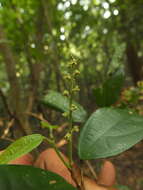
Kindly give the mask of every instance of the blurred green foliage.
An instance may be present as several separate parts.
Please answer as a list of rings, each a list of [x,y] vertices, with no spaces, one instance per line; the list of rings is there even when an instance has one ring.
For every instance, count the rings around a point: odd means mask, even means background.
[[[75,100],[85,107],[88,112],[94,111],[97,107],[109,106],[116,103],[123,87],[136,85],[138,81],[142,79],[143,64],[142,43],[143,39],[142,35],[143,29],[142,19],[143,15],[142,9],[143,5],[141,0],[134,1],[130,0],[124,2],[120,0],[66,0],[51,0],[47,1],[23,0],[0,0],[0,92],[0,110],[1,116],[9,119],[13,114],[17,119],[27,112],[39,112],[44,114],[52,122],[56,120],[52,115],[46,106],[41,105],[41,101],[51,89],[63,93],[64,89],[67,89],[67,85],[63,79],[63,73],[67,64],[71,61],[73,56],[77,60],[79,72],[81,73],[78,79],[78,83],[80,87],[80,91]],[[119,83],[111,77],[120,70],[124,70],[124,85],[121,78]],[[21,122],[25,121],[25,115],[24,115]],[[100,89],[95,96],[95,90]],[[136,101],[136,96],[130,101]],[[29,114],[26,116],[29,121]]]
[[[142,50],[143,48],[142,43],[143,23],[142,0],[129,0],[124,2],[120,0],[66,0],[51,0],[47,1],[23,0],[0,0],[0,89],[2,92],[0,102],[0,112],[2,117],[9,115],[11,116],[15,114],[17,118],[21,117],[22,113],[29,112],[38,112],[46,113],[48,112],[44,110],[48,108],[41,105],[41,99],[45,97],[49,90],[55,90],[61,92],[67,87],[62,75],[66,65],[70,62],[73,56],[77,61],[79,66],[80,74],[78,81],[80,88],[79,94],[75,99],[90,112],[95,110],[97,106],[109,106],[115,103],[118,99],[122,88],[122,84],[117,84],[114,79],[110,84],[110,77],[119,70],[124,70],[125,80],[124,87],[136,85],[138,81],[142,79],[143,66],[142,62],[143,58]],[[100,97],[93,92],[96,89],[100,89],[97,93]],[[136,101],[134,94],[131,101]],[[53,120],[50,115],[48,111],[49,120]]]
[[[41,63],[42,67],[40,86],[40,92],[47,90],[47,87],[52,89],[63,88],[62,81],[58,81],[57,76],[58,74],[60,78],[60,72],[70,59],[72,54],[74,56],[79,60],[80,64],[81,75],[80,82],[82,86],[82,93],[91,95],[91,91],[88,90],[102,83],[107,78],[109,73],[120,67],[124,67],[126,62],[125,55],[126,44],[130,41],[136,44],[141,44],[142,36],[142,18],[142,10],[141,1],[137,1],[135,2],[131,0],[125,2],[112,0],[106,1],[99,0],[89,1],[90,0],[82,1],[70,0],[66,1],[62,0],[54,1],[33,1],[35,0],[20,1],[16,0],[8,1],[0,0],[0,22],[3,26],[6,33],[6,39],[0,39],[5,41],[11,48],[18,61],[16,67],[17,71],[17,75],[25,90],[28,86],[28,78],[31,74],[29,66],[29,61],[33,64]],[[7,83],[5,70],[2,57],[1,58],[1,81],[5,81],[5,85],[1,87],[8,91],[9,87]],[[142,57],[141,52],[141,45],[138,53],[141,58]],[[82,96],[81,100],[86,101]]]
[[[121,94],[120,98],[117,103],[116,106],[118,107],[125,108],[129,108],[131,111],[139,113],[141,115],[143,115],[143,81],[140,81],[138,82],[136,87],[132,86],[124,89],[123,90]]]

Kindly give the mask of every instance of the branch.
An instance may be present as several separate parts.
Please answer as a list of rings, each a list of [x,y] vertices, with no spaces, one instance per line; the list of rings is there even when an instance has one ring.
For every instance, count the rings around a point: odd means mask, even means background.
[[[7,135],[8,134],[10,129],[13,125],[14,123],[14,119],[10,120],[12,121],[9,121],[7,126],[3,133],[3,136],[2,134],[1,139],[5,139]]]
[[[11,111],[7,102],[7,100],[2,90],[0,88],[0,95],[3,102],[5,108],[7,112],[11,118],[13,117],[13,113]]]
[[[32,131],[28,123],[28,119],[26,118],[25,117],[23,113],[23,104],[21,100],[22,99],[21,94],[21,90],[19,81],[16,75],[16,65],[17,61],[14,55],[13,54],[11,47],[6,43],[0,43],[0,51],[2,54],[4,58],[5,68],[6,66],[7,75],[10,86],[10,92],[11,102],[10,102],[13,109],[14,114],[18,121],[19,121],[20,125],[27,135],[32,133]],[[0,40],[6,39],[4,30],[2,25],[0,25]]]

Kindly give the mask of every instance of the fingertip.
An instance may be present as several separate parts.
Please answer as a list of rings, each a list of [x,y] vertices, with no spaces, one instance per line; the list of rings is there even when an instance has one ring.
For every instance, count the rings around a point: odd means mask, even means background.
[[[106,160],[105,162],[104,160],[104,163],[101,169],[98,179],[98,184],[106,185],[107,186],[111,186],[115,184],[116,172],[114,165],[113,166],[112,162]]]
[[[48,148],[48,149],[44,151],[40,154],[38,158],[34,164],[35,167],[38,167],[43,169],[48,170],[52,172],[56,173],[64,178],[66,181],[74,186],[75,186],[75,184],[71,176],[71,173],[70,172],[61,160],[54,149],[52,148]],[[67,157],[65,155],[61,153],[61,155],[63,158],[65,162],[69,162]]]

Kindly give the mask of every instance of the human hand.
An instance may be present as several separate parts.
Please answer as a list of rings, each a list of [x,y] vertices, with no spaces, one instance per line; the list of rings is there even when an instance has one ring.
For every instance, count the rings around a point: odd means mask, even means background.
[[[50,148],[41,153],[35,162],[34,164],[33,159],[33,158],[31,154],[27,154],[10,162],[9,164],[28,165],[33,165],[36,167],[42,168],[42,169],[51,171],[61,176],[69,183],[76,187],[76,184],[72,177],[70,172],[60,159],[54,149]],[[112,187],[115,183],[115,178],[116,174],[114,166],[111,162],[107,161],[105,161],[102,167],[99,175],[97,181],[85,176],[83,176],[83,182],[84,190],[118,190]],[[66,163],[67,161],[68,163],[68,158],[63,154],[61,153]]]
[[[60,159],[54,149],[50,148],[41,153],[38,158],[34,164],[34,166],[47,170],[51,171],[58,174],[63,177],[66,181],[76,187],[76,184],[72,178],[71,175],[70,171],[69,171]],[[118,190],[112,187],[115,183],[115,180],[116,174],[114,165],[110,162],[109,161],[105,161],[102,167],[99,175],[97,181],[96,181],[85,176],[83,178],[83,182],[85,190]],[[64,159],[66,161],[64,162],[68,162],[68,158],[63,154],[62,155]]]

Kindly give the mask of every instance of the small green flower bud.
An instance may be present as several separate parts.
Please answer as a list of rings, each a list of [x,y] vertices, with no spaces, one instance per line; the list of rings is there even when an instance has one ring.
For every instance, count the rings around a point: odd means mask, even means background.
[[[138,81],[137,84],[138,87],[143,87],[143,81]]]
[[[77,106],[73,104],[72,104],[70,109],[72,110],[70,111],[74,111],[77,110]]]
[[[69,140],[71,136],[71,133],[68,133],[63,137],[67,140]]]
[[[74,61],[68,63],[68,67],[73,67],[77,65],[77,64],[76,60],[72,60]]]
[[[141,100],[142,102],[143,98],[143,96],[142,94],[139,98],[139,100]]]
[[[74,75],[75,76],[79,75],[80,73],[80,71],[79,70],[75,70]]]
[[[65,96],[69,96],[69,91],[65,90],[64,89],[63,95]]]
[[[65,113],[62,113],[63,118],[64,117],[68,117],[69,113],[67,112],[63,112]]]
[[[72,89],[73,92],[77,92],[81,90],[80,89],[78,85],[76,87]]]
[[[74,126],[73,129],[73,131],[78,132],[79,132],[79,126]]]
[[[64,79],[71,80],[71,78],[70,74],[66,74],[65,76],[64,74]]]

